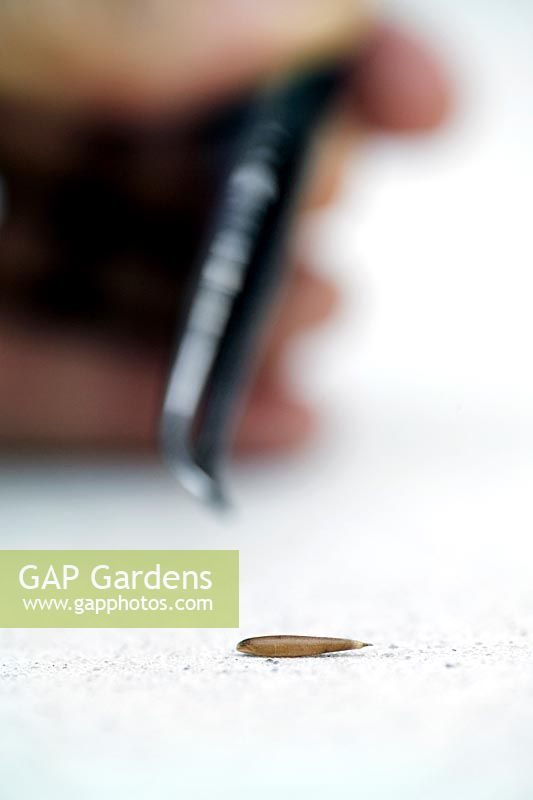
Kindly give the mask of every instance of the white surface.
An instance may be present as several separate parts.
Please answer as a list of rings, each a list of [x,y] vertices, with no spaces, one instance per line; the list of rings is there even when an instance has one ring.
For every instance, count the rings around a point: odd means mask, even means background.
[[[0,486],[0,542],[2,547],[238,547],[242,553],[241,631],[2,631],[0,759],[3,800],[27,798],[265,797],[276,788],[280,796],[319,797],[336,790],[368,798],[530,798],[533,793],[533,605],[532,572],[533,384],[531,372],[533,246],[531,242],[533,107],[532,7],[530,3],[457,2],[424,4],[419,26],[437,33],[464,78],[459,115],[447,132],[429,141],[377,142],[347,184],[345,200],[319,237],[325,262],[337,270],[347,290],[347,311],[327,335],[297,354],[306,382],[335,422],[320,444],[290,463],[253,468],[235,476],[238,514],[221,523],[176,493],[173,482],[148,465],[5,465]],[[375,642],[375,648],[350,655],[276,664],[232,655],[237,639],[267,631],[355,636]],[[417,3],[402,3],[416,15]]]

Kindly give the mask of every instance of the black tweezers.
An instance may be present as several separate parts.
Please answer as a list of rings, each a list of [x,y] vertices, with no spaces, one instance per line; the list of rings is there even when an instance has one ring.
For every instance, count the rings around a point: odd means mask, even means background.
[[[335,68],[301,76],[262,92],[248,109],[240,136],[240,144],[217,206],[198,271],[198,280],[171,368],[160,423],[160,444],[163,458],[180,483],[195,496],[213,505],[224,506],[227,500],[221,477],[222,464],[230,442],[236,405],[244,379],[253,364],[254,347],[267,309],[282,278],[287,234],[295,209],[306,161],[315,131],[339,86],[340,70]]]

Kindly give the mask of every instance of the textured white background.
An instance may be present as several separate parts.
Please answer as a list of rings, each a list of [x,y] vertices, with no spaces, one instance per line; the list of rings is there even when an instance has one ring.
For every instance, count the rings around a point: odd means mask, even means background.
[[[346,290],[346,307],[337,324],[297,353],[299,378],[330,416],[330,427],[313,449],[286,464],[252,467],[232,477],[238,509],[234,517],[220,522],[176,492],[173,482],[156,468],[145,464],[5,463],[0,484],[0,547],[240,548],[242,576],[241,631],[5,631],[0,633],[0,794],[3,799],[212,797],[323,796],[338,788],[340,796],[374,798],[467,798],[520,800],[533,797],[533,512],[532,245],[533,169],[533,5],[529,2],[428,2],[404,0],[393,13],[413,20],[442,50],[459,82],[459,110],[449,129],[430,140],[379,140],[348,178],[342,203],[312,235],[328,268],[335,270]],[[373,651],[280,663],[238,657],[231,652],[238,638],[270,631],[354,636],[375,642]]]

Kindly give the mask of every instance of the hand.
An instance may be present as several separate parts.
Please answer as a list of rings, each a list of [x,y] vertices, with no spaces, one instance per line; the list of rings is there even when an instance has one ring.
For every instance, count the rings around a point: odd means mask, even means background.
[[[374,127],[403,132],[428,129],[440,123],[449,105],[448,87],[438,67],[420,45],[395,29],[374,26],[353,10],[353,0],[218,0],[172,3],[154,0],[137,3],[64,3],[59,0],[17,5],[13,0],[0,10],[0,174],[5,174],[12,208],[0,232],[0,284],[21,284],[24,274],[48,252],[53,261],[62,242],[51,239],[45,212],[50,198],[87,164],[87,131],[99,126],[132,130],[136,146],[121,176],[136,203],[157,214],[177,201],[166,196],[154,176],[164,174],[169,161],[178,172],[192,160],[188,145],[178,153],[161,154],[161,137],[149,131],[164,129],[166,119],[195,120],[209,107],[254,85],[268,75],[329,52],[352,53],[358,62],[352,88],[324,137],[309,184],[306,208],[326,204],[334,197],[347,156],[361,130]],[[110,445],[152,443],[168,361],[168,345],[154,347],[95,336],[71,327],[68,333],[22,323],[3,302],[0,323],[0,441],[13,444]],[[301,444],[313,428],[313,413],[289,392],[283,377],[283,355],[294,336],[328,318],[337,302],[334,286],[313,274],[304,263],[291,270],[290,284],[262,359],[262,365],[241,421],[236,443],[239,451],[279,451]],[[163,308],[169,289],[154,278],[148,294],[145,272],[139,314],[153,293],[157,309]],[[134,289],[135,273],[125,265],[126,295]],[[186,204],[191,205],[191,195],[184,193]]]

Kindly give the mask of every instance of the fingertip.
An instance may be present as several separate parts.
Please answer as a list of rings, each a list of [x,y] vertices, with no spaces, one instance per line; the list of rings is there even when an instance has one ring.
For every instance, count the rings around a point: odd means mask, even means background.
[[[293,332],[320,324],[331,318],[341,305],[342,299],[341,291],[335,282],[326,276],[307,268],[300,264],[294,271],[285,301],[286,305],[287,322],[293,323],[289,331]]]
[[[406,132],[432,129],[444,121],[451,107],[451,87],[443,67],[427,48],[411,35],[392,27],[382,26],[365,48],[358,67],[355,84],[355,98],[358,113],[373,125],[389,130]]]
[[[235,454],[242,458],[257,455],[278,455],[298,449],[311,437],[316,426],[316,420],[312,411],[305,405],[289,397],[283,392],[278,392],[260,387],[256,387],[244,412],[239,425],[234,445]]]

